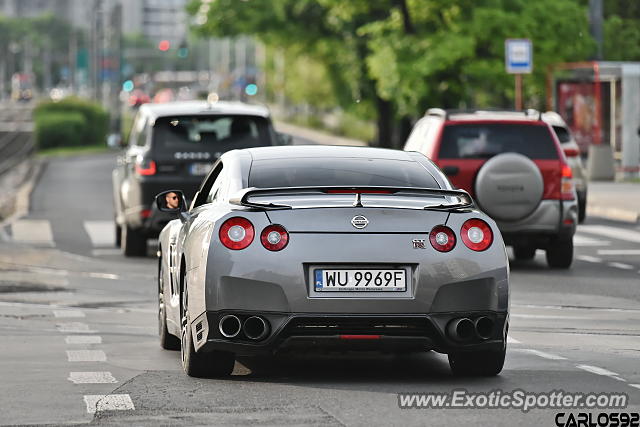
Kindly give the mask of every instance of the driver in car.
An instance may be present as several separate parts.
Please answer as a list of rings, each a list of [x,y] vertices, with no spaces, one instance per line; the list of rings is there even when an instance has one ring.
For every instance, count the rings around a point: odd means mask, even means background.
[[[177,194],[173,192],[169,192],[165,197],[166,205],[168,209],[178,209],[179,207],[179,199]]]

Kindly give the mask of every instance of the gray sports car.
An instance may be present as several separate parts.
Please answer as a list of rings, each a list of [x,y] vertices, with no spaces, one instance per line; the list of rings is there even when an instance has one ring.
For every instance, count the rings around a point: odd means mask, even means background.
[[[453,373],[467,375],[497,375],[503,368],[509,317],[509,266],[504,244],[495,222],[477,208],[467,192],[455,190],[435,164],[419,153],[360,147],[292,146],[231,150],[222,156],[205,179],[188,210],[183,195],[177,190],[163,192],[156,197],[158,209],[178,215],[160,232],[158,281],[160,342],[165,349],[181,349],[183,369],[190,376],[225,376],[232,372],[236,355],[252,355],[301,350],[374,350],[400,352],[435,350],[447,354]]]

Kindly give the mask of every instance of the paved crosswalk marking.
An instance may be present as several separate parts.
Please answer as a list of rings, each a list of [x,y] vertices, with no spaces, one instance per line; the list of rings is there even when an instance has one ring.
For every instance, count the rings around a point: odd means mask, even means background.
[[[83,225],[90,238],[93,247],[115,247],[114,225],[114,221],[84,221]]]
[[[70,372],[68,380],[76,384],[92,384],[115,383],[119,382],[112,376],[111,372]]]
[[[533,349],[517,349],[517,351],[529,353],[546,359],[553,360],[568,360],[565,357]]]
[[[103,362],[107,360],[106,355],[103,350],[68,350],[66,351],[69,362]]]
[[[102,344],[102,337],[94,335],[70,335],[65,337],[65,344]]]
[[[598,250],[598,255],[635,255],[640,255],[640,250],[638,249],[618,249],[620,250],[612,249],[608,249],[604,250]]]
[[[626,270],[630,270],[634,269],[634,266],[627,264],[615,262],[609,262],[608,265],[612,267]]]
[[[17,242],[48,246],[55,246],[53,239],[53,235],[50,223],[48,220],[37,220],[26,219],[13,222],[11,226],[12,236],[13,240]]]
[[[603,261],[601,260],[603,259],[595,257],[586,255],[580,255],[576,257],[578,260],[595,263],[599,263]]]
[[[574,246],[579,247],[602,246],[609,246],[611,242],[604,240],[596,239],[579,234],[575,234],[573,241]]]
[[[597,375],[612,377],[617,377],[620,375],[616,373],[603,368],[598,367],[589,365],[577,365],[576,367],[578,368]]]
[[[87,412],[91,414],[97,412],[115,410],[134,410],[135,408],[133,403],[129,394],[114,394],[110,395],[85,395],[84,399],[86,406]]]
[[[590,234],[594,234],[626,241],[636,243],[640,243],[640,232],[635,231],[627,229],[614,227],[610,226],[600,225],[583,225],[579,226],[579,232],[585,232]]]
[[[85,315],[82,311],[78,310],[53,310],[53,313],[56,318],[80,318],[85,317]]]
[[[96,332],[89,328],[88,324],[80,322],[69,322],[67,323],[61,323],[56,325],[58,330],[65,333],[72,333],[76,332],[81,333],[87,333]]]

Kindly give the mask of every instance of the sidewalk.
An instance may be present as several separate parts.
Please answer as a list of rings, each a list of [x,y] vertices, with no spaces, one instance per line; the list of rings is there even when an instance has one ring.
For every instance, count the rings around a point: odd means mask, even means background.
[[[589,182],[588,186],[587,203],[587,216],[595,216],[617,221],[621,221],[631,223],[637,223],[640,219],[640,183],[618,182]]]

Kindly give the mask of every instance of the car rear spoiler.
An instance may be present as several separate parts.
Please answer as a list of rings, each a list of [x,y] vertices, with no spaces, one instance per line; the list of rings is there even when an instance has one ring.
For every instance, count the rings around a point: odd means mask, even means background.
[[[324,194],[354,194],[355,198],[352,207],[365,207],[362,203],[362,194],[377,195],[383,194],[394,195],[399,193],[417,195],[457,198],[456,202],[433,205],[424,205],[423,210],[439,210],[466,209],[474,207],[473,198],[464,190],[448,190],[428,188],[382,186],[325,186],[321,187],[309,186],[304,187],[259,188],[247,188],[240,191],[230,198],[230,203],[236,205],[262,209],[293,209],[291,205],[270,203],[262,203],[250,201],[250,197],[270,194],[277,195],[299,195],[307,193]],[[318,207],[325,206],[318,203]]]

